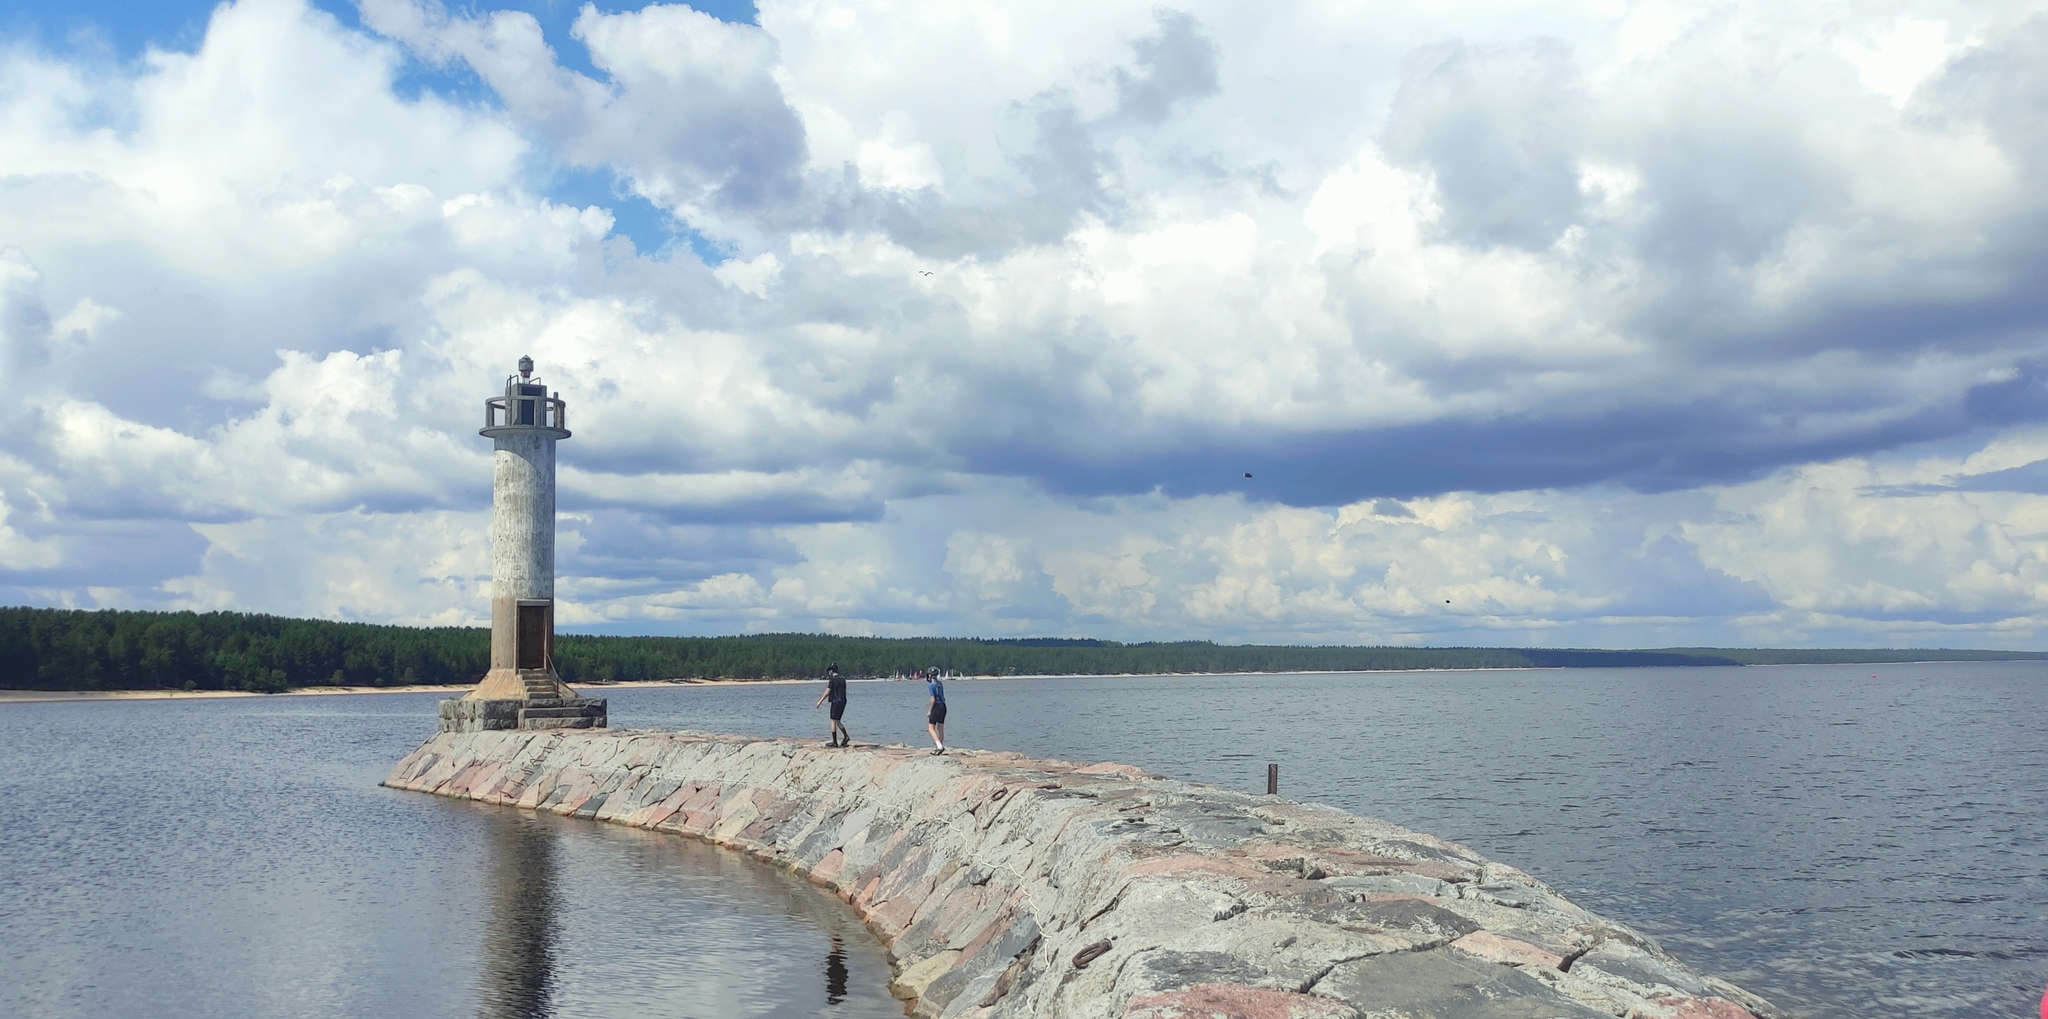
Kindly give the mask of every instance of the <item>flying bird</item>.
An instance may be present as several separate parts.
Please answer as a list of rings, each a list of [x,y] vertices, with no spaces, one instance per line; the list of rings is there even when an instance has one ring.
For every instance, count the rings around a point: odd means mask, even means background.
[[[923,276],[930,276],[935,275],[933,271],[924,270],[920,270],[920,274]]]
[[[1244,475],[1245,478],[1249,479],[1253,477],[1252,473],[1246,472]]]

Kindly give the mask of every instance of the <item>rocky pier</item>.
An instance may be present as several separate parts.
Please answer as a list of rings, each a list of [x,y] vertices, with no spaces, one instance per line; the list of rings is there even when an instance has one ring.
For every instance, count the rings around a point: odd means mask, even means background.
[[[901,747],[824,748],[819,743],[668,731],[545,730],[441,732],[400,762],[384,785],[677,833],[710,841],[800,873],[849,902],[892,953],[894,989],[916,1016],[1026,1019],[1775,1019],[1770,1005],[1726,982],[1688,970],[1645,935],[1581,909],[1527,874],[1439,838],[1331,809],[1164,778],[1126,765],[1033,760],[1017,754],[959,751],[940,757]]]

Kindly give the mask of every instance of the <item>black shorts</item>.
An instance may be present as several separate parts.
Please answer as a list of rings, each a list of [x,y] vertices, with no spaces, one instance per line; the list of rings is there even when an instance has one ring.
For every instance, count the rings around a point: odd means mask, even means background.
[[[830,712],[830,719],[834,721],[838,721],[842,718],[846,705],[846,701],[842,700],[828,701]]]
[[[928,724],[942,724],[946,721],[947,707],[946,702],[937,702],[931,706],[928,716]]]

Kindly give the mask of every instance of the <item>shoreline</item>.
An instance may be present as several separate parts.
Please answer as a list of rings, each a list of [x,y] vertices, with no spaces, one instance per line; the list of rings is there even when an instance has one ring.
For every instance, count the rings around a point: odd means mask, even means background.
[[[274,694],[248,691],[147,689],[143,690],[38,690],[0,689],[0,704],[96,701],[225,699],[291,696],[321,696],[363,694],[462,693],[474,689],[474,684],[451,685],[298,687]],[[1107,678],[1186,678],[1216,676],[1358,675],[1408,673],[1488,671],[1561,671],[1564,667],[1501,667],[1482,669],[1339,670],[1293,670],[1281,672],[1208,672],[976,675],[949,676],[945,682],[959,682],[1010,679]],[[824,679],[798,678],[751,679],[723,678],[687,678],[681,679],[570,683],[579,690],[705,686],[822,684]],[[907,676],[900,681],[884,677],[849,679],[850,683],[924,682]]]
[[[474,689],[475,684],[376,687],[356,686],[292,688],[277,694],[221,690],[103,690],[89,691],[0,689],[0,704],[78,701],[176,700],[379,694],[461,693]],[[680,680],[626,681],[597,684],[576,684],[580,688],[610,689],[746,683],[765,684],[784,684],[822,681],[777,679],[773,680],[723,680],[685,679]]]
[[[322,696],[359,694],[458,693],[474,689],[474,684],[453,685],[298,687],[277,694],[222,690],[42,690],[0,689],[0,704],[52,702],[246,698],[281,696]],[[1492,667],[1367,670],[1303,670],[1263,671],[981,675],[948,676],[947,682],[1017,679],[1102,678],[1190,678],[1220,676],[1284,676],[1371,675],[1484,672],[1559,671],[1600,671],[1597,666],[1500,666]],[[678,679],[571,683],[577,690],[729,685],[791,685],[823,683],[822,678],[739,679],[735,678],[684,678]],[[1812,665],[1869,668],[1910,665],[1969,664],[1981,661],[2031,661],[2026,659],[1899,661],[1895,662],[1771,663],[1731,666],[1646,666],[1622,668],[1766,668]],[[884,676],[848,680],[856,683],[897,682]],[[900,682],[923,682],[907,676]]]

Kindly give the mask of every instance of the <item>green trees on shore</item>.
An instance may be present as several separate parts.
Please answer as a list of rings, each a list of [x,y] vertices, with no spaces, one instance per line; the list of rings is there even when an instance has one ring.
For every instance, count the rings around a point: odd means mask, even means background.
[[[1095,640],[1038,639],[868,638],[805,633],[719,637],[627,637],[560,635],[556,647],[557,669],[572,683],[693,678],[753,679],[818,676],[832,662],[849,676],[884,676],[934,665],[969,675],[1256,672],[1549,667],[1766,664],[2044,658],[2041,652],[1840,650],[1680,649],[1653,651],[1325,646],[1219,645],[1202,641],[1127,644]],[[472,683],[482,676],[489,664],[488,630],[462,627],[412,628],[234,613],[87,611],[0,607],[0,688],[58,690],[181,689],[275,692],[291,687],[331,685],[384,686]]]
[[[0,687],[20,689],[188,689],[275,692],[296,686],[333,685],[381,686],[473,682],[489,665],[488,631],[453,627],[421,629],[231,613],[54,610],[31,608],[0,608]]]

